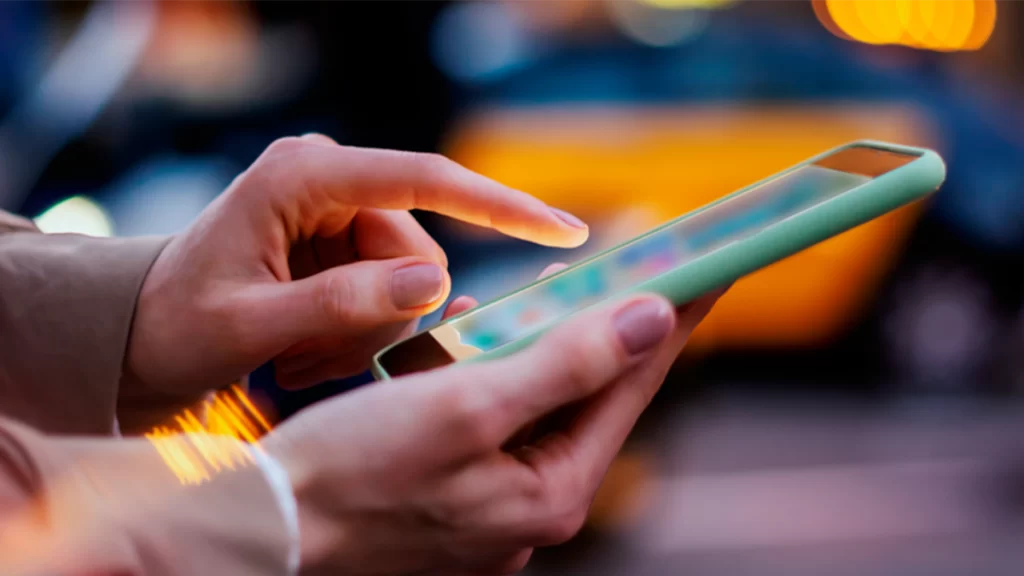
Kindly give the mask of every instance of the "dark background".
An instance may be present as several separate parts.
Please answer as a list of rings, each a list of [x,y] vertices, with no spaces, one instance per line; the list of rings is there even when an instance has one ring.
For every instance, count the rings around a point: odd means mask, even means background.
[[[810,1],[725,3],[700,15],[700,29],[670,46],[648,46],[593,9],[578,24],[529,30],[503,24],[501,3],[383,2],[317,2],[0,3],[0,207],[34,218],[70,196],[86,196],[107,212],[116,234],[171,233],[180,228],[276,137],[319,131],[345,144],[449,153],[448,138],[470,114],[483,110],[576,109],[595,105],[686,110],[709,104],[746,109],[843,103],[869,107],[897,101],[925,114],[949,169],[948,181],[895,252],[896,265],[868,296],[869,305],[831,339],[795,347],[720,346],[680,362],[617,466],[587,535],[571,546],[542,556],[536,569],[588,573],[697,573],[720,574],[766,573],[1019,574],[1022,485],[1018,478],[1024,355],[1021,259],[1024,228],[1024,4],[1000,1],[993,36],[980,51],[957,53],[868,45],[835,37],[817,20]],[[772,530],[713,544],[684,534],[708,534],[727,512],[674,516],[673,498],[726,499],[737,477],[781,498],[809,490],[817,507],[836,507],[830,521],[801,523],[783,514],[775,519],[779,534],[796,525],[791,539],[771,540]],[[419,215],[448,251],[456,291],[494,297],[524,280],[514,261],[539,270],[543,261],[566,257],[511,241],[480,237],[428,215]],[[251,381],[282,419],[309,403],[369,381],[367,374],[294,394],[280,391],[265,367]],[[109,55],[129,50],[117,43],[145,28],[149,37],[123,80],[88,113],[84,86],[101,85]],[[91,17],[109,46],[85,51],[59,88],[40,89]],[[457,67],[499,45],[509,29],[528,36],[531,54],[471,72]],[[907,505],[860,519],[845,506],[859,498]],[[681,535],[675,547],[651,548],[649,529]],[[754,526],[779,511],[746,509]],[[259,69],[249,80],[231,81],[233,71]],[[913,496],[916,481],[935,499]]]

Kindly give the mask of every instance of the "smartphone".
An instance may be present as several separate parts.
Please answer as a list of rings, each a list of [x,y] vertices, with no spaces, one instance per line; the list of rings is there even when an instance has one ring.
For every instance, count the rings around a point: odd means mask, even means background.
[[[680,305],[824,240],[936,191],[945,178],[945,164],[935,151],[873,141],[858,141],[833,149],[682,216],[633,239],[573,265],[560,272],[421,331],[380,351],[373,360],[373,374],[380,380],[466,361],[478,361],[504,356],[522,348],[552,326],[599,302],[634,292],[655,292]],[[742,160],[725,158],[721,168],[727,171],[729,162]]]

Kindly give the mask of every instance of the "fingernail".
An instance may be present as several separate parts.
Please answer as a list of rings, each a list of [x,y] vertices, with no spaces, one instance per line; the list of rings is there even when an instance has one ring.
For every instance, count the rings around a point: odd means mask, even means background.
[[[633,356],[647,351],[655,347],[668,335],[671,328],[672,321],[671,317],[672,309],[661,300],[644,299],[633,303],[615,314],[613,321],[616,332],[625,349]]]
[[[397,309],[408,309],[426,305],[434,301],[442,295],[444,284],[444,273],[438,265],[425,263],[406,266],[395,271],[392,276],[390,286],[391,298]]]
[[[551,211],[558,219],[572,227],[582,229],[587,228],[587,225],[577,217],[569,213],[554,207],[549,207]]]

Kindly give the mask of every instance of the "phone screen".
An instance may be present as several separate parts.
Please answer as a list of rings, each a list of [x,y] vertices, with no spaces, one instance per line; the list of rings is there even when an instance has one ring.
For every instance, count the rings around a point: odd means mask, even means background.
[[[868,182],[873,178],[913,161],[917,156],[862,146],[848,148],[780,176],[652,233],[638,238],[604,254],[571,267],[532,286],[454,318],[397,345],[381,357],[381,365],[393,376],[442,366],[491,350],[540,330],[564,317],[730,244]]]

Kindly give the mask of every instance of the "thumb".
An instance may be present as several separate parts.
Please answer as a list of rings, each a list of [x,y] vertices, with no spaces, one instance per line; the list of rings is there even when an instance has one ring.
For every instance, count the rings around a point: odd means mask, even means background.
[[[434,262],[418,257],[404,257],[385,260],[367,260],[335,267],[301,280],[261,286],[253,308],[258,309],[255,328],[275,342],[277,348],[286,348],[301,340],[328,335],[342,335],[419,317],[435,309],[445,300],[450,290],[450,279],[446,270]]]
[[[471,362],[405,377],[413,389],[435,390],[434,403],[426,412],[432,416],[421,423],[420,436],[433,439],[457,458],[488,451],[504,445],[525,426],[559,409],[595,395],[639,362],[649,358],[674,329],[675,319],[672,305],[661,296],[637,295],[588,310],[556,327],[526,348],[509,356],[485,362]]]

